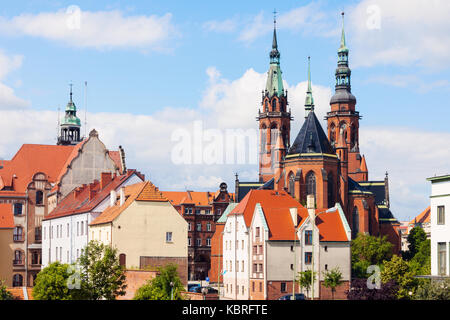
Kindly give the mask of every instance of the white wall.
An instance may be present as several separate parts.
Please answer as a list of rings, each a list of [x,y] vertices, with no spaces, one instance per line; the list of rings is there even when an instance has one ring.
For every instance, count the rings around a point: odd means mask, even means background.
[[[438,243],[442,242],[446,243],[446,276],[450,275],[449,269],[450,257],[450,180],[445,181],[432,181],[430,202],[431,208],[430,214],[431,216],[431,275],[438,275]],[[437,225],[438,212],[437,210],[438,206],[445,206],[445,224],[441,225]]]

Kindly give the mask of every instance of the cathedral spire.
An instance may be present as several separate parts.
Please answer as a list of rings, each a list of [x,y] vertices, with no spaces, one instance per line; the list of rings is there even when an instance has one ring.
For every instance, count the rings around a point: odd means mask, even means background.
[[[314,111],[314,100],[312,94],[311,78],[310,65],[310,57],[308,57],[308,84],[305,102],[305,118],[309,116],[307,115],[312,111]]]
[[[274,28],[272,45],[272,49],[269,56],[270,58],[270,64],[268,73],[268,77],[266,85],[266,93],[268,93],[269,97],[276,95],[279,97],[284,94],[284,90],[282,78],[282,73],[280,67],[280,54],[278,50],[277,38],[276,29],[276,11],[274,11]]]
[[[347,49],[345,39],[344,22],[344,12],[341,13],[342,17],[342,26],[341,41],[339,51],[344,51],[348,52],[348,47]]]

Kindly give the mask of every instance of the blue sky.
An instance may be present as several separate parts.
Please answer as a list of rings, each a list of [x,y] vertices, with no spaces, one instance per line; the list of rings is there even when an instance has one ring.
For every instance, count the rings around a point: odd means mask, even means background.
[[[68,83],[74,82],[74,99],[84,119],[83,83],[88,80],[88,129],[96,128],[109,148],[115,149],[120,144],[125,147],[129,167],[138,167],[163,189],[215,190],[222,179],[233,187],[233,175],[237,170],[249,179],[256,178],[255,166],[173,166],[168,163],[170,148],[170,130],[202,119],[209,128],[243,127],[256,129],[255,117],[259,106],[259,94],[263,87],[272,37],[274,1],[18,1],[3,4],[0,13],[0,108],[3,113],[1,124],[6,138],[0,144],[0,157],[9,159],[22,143],[54,143],[58,108],[63,109],[68,99]],[[323,116],[329,106],[327,100],[334,90],[334,73],[336,66],[336,51],[339,45],[342,9],[346,12],[346,33],[352,71],[352,91],[358,100],[357,107],[363,117],[360,123],[361,151],[366,154],[371,179],[383,179],[385,170],[390,172],[393,211],[401,219],[411,218],[427,207],[429,187],[426,177],[450,172],[448,159],[450,78],[449,74],[450,26],[448,1],[438,1],[428,6],[420,1],[396,1],[396,6],[385,0],[357,1],[282,1],[275,4],[278,15],[278,39],[283,77],[291,93],[291,106],[295,118],[291,135],[293,140],[302,122],[304,85],[306,78],[307,56],[311,55],[313,90],[319,115]],[[64,22],[68,17],[67,8],[74,5],[81,9],[80,29],[68,29]]]

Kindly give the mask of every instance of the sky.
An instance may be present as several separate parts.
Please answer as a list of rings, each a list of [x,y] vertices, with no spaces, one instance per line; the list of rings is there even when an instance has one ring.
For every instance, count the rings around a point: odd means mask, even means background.
[[[222,137],[226,142],[229,130],[257,130],[256,118],[265,84],[272,41],[273,11],[277,12],[277,32],[283,78],[293,116],[291,140],[295,137],[303,122],[307,72],[307,57],[311,55],[311,74],[317,115],[321,120],[329,109],[329,101],[334,91],[334,77],[342,23],[341,12],[345,11],[345,28],[352,79],[352,92],[357,98],[357,109],[360,113],[360,152],[365,155],[371,180],[381,180],[389,172],[391,210],[399,220],[412,219],[429,205],[430,184],[425,178],[450,172],[449,148],[450,132],[448,128],[450,91],[450,2],[445,0],[422,1],[418,0],[306,1],[279,1],[274,9],[274,1],[62,1],[39,0],[6,2],[0,9],[0,159],[11,159],[23,143],[55,144],[57,126],[69,97],[69,84],[73,83],[74,100],[83,123],[82,134],[95,128],[107,147],[115,151],[120,144],[125,149],[127,166],[139,170],[162,190],[217,190],[221,181],[227,182],[230,191],[234,191],[234,174],[238,173],[241,180],[257,180],[257,164],[251,162],[251,149],[245,161],[213,161],[217,137]],[[190,141],[192,163],[178,163],[173,155],[182,142]],[[203,136],[196,140],[195,129],[201,126]]]

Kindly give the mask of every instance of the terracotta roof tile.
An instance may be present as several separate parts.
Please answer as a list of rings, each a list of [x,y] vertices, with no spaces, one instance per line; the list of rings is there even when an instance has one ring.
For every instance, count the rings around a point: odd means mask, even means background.
[[[408,223],[411,225],[415,224],[416,223],[429,223],[430,221],[430,215],[431,209],[429,205],[426,209],[412,220]]]
[[[13,287],[11,288],[7,288],[7,289],[13,296],[15,300],[34,300],[32,296],[32,288],[28,287]],[[25,295],[26,293],[27,297],[26,299]]]
[[[0,203],[0,229],[10,229],[14,228],[13,208],[13,204],[9,203]]]
[[[129,169],[126,174],[117,176],[113,173],[113,179],[102,188],[100,181],[96,180],[92,183],[88,185],[83,185],[71,191],[67,196],[63,198],[57,206],[44,220],[48,220],[80,213],[89,212],[93,209],[109,196],[111,191],[116,189],[134,174],[139,176],[137,171]]]
[[[121,205],[118,200],[115,205],[104,210],[90,225],[95,225],[107,223],[114,221],[119,215],[135,201],[163,202],[168,202],[168,199],[149,181],[139,183],[135,184],[124,187],[125,202]]]

